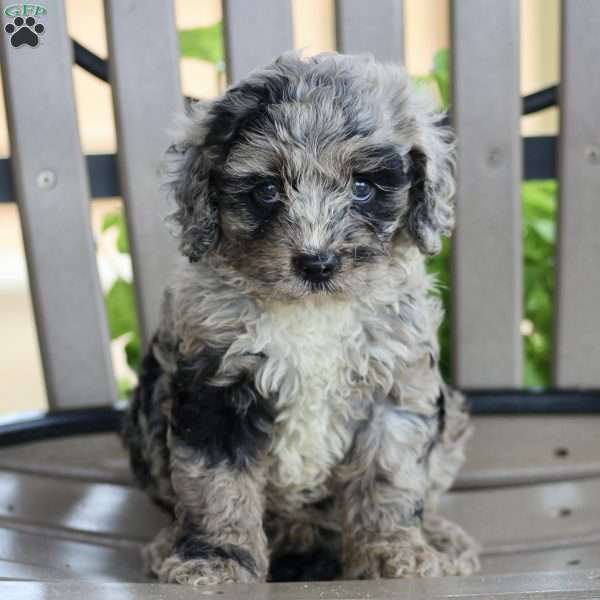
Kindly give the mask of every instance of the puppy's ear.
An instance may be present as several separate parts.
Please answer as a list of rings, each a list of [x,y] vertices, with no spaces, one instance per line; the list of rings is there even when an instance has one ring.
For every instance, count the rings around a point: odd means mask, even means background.
[[[286,91],[286,87],[276,88],[258,72],[254,76],[231,88],[221,97],[212,102],[200,101],[193,104],[178,125],[180,141],[171,147],[170,154],[172,158],[169,179],[169,183],[177,208],[171,215],[171,220],[177,225],[180,242],[180,251],[192,261],[197,261],[205,253],[216,246],[219,234],[219,214],[214,187],[216,176],[221,170],[230,148],[241,128],[251,115],[260,113],[268,104],[278,102]]]
[[[441,248],[441,236],[450,234],[454,225],[454,214],[453,197],[455,188],[453,175],[454,167],[453,136],[449,129],[434,122],[421,124],[425,129],[419,143],[413,146],[410,152],[412,181],[409,197],[409,209],[407,219],[407,228],[415,243],[423,254],[430,255],[438,253]]]
[[[211,199],[210,180],[214,160],[206,143],[210,104],[198,102],[190,108],[187,116],[181,119],[179,125],[181,141],[171,146],[168,151],[168,182],[175,204],[175,209],[170,216],[170,220],[175,223],[180,242],[179,249],[192,262],[199,260],[202,255],[215,246],[218,238],[218,210]]]

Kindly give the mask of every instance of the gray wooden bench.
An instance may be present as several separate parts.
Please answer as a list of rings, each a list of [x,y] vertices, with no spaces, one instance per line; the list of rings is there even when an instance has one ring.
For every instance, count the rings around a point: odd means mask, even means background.
[[[600,389],[600,235],[600,137],[598,60],[600,56],[600,1],[563,0],[561,128],[557,142],[560,209],[553,394],[517,393],[522,383],[520,322],[522,314],[521,217],[522,142],[520,132],[518,0],[458,0],[452,6],[453,58],[453,121],[459,136],[457,210],[453,276],[454,383],[465,389],[492,390],[472,397],[496,400],[495,413],[525,406],[532,415],[479,415],[466,466],[443,509],[483,543],[483,576],[425,581],[342,582],[219,588],[207,591],[229,598],[526,598],[600,598],[600,440],[599,395],[575,391]],[[117,399],[111,364],[106,318],[100,291],[88,207],[90,192],[108,189],[98,175],[111,162],[82,156],[77,129],[71,71],[73,59],[62,0],[55,0],[42,20],[46,28],[43,49],[13,48],[4,34],[1,43],[2,72],[11,138],[10,195],[19,205],[51,414],[0,427],[0,444],[60,436],[0,449],[0,598],[197,598],[197,590],[161,586],[144,580],[139,548],[159,529],[165,518],[133,484],[114,429],[117,413],[89,407],[112,406]],[[118,182],[108,188],[119,189],[126,205],[142,336],[146,341],[157,323],[159,297],[175,248],[163,225],[164,202],[157,178],[157,166],[169,142],[167,132],[174,114],[183,108],[178,75],[178,52],[172,4],[161,0],[105,0],[112,86],[118,135]],[[293,46],[291,9],[289,0],[224,0],[228,75],[232,81]],[[402,0],[338,0],[336,7],[337,39],[341,52],[373,52],[379,59],[402,59]],[[538,414],[541,402],[550,414]]]

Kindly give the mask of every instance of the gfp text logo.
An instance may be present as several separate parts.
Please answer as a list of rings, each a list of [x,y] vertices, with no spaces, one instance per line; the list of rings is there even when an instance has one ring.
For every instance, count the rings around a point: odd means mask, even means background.
[[[47,10],[44,6],[36,4],[15,4],[7,7],[4,12],[6,16],[11,17],[26,17],[30,16],[37,17],[47,14]]]

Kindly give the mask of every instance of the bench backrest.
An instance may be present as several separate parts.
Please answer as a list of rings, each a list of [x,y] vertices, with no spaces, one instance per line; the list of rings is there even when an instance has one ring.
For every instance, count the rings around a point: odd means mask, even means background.
[[[520,387],[522,380],[522,248],[521,217],[522,141],[520,135],[519,54],[519,0],[459,0],[451,5],[453,120],[459,139],[457,178],[457,226],[453,246],[453,344],[455,384],[467,388]],[[110,403],[116,396],[110,359],[106,317],[101,296],[89,215],[90,187],[78,136],[71,69],[73,59],[62,0],[55,0],[45,16],[44,52],[13,48],[4,34],[0,46],[11,143],[11,169],[15,196],[20,209],[37,325],[50,407],[70,407]],[[142,336],[146,341],[157,323],[160,295],[176,250],[162,222],[164,203],[156,169],[169,143],[167,132],[174,114],[182,109],[178,48],[172,4],[163,0],[105,0],[111,79],[118,136],[118,165],[120,189],[126,207]],[[559,387],[600,387],[600,166],[600,119],[597,112],[600,87],[596,61],[600,55],[600,2],[593,0],[563,0],[561,124],[558,146],[560,200],[557,268],[554,384]],[[291,0],[223,0],[228,79],[235,80],[293,46]],[[403,59],[403,0],[338,0],[336,4],[336,36],[339,51],[352,53],[369,51],[382,61]],[[2,0],[3,11],[15,2]]]

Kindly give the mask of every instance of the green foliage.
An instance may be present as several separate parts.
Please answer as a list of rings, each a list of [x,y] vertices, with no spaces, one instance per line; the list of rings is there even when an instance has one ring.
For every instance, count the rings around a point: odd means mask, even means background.
[[[129,333],[130,338],[125,347],[127,363],[134,371],[138,368],[141,355],[140,340],[134,292],[132,283],[118,276],[104,297],[109,327],[109,333],[112,340],[113,340]],[[120,210],[105,216],[102,225],[102,231],[106,231],[112,228],[117,228],[117,235],[116,252],[123,254],[128,254],[127,232],[124,217]],[[121,396],[126,396],[131,385],[119,380],[118,384]]]
[[[114,283],[106,295],[105,300],[109,323],[109,329],[111,340],[128,333],[132,334],[131,338],[126,346],[127,362],[133,369],[137,369],[140,361],[140,343],[133,287],[131,283],[119,278]]]
[[[180,53],[182,57],[192,58],[209,62],[214,64],[223,71],[224,65],[223,34],[222,27],[222,23],[219,22],[207,27],[201,27],[179,31]]]
[[[553,304],[556,194],[557,189],[556,180],[522,182],[524,277],[524,385],[530,387],[544,387],[550,385]],[[450,319],[451,245],[446,239],[440,254],[429,261],[429,271],[437,275],[440,295],[447,315],[440,329],[441,368],[445,377],[449,378],[451,335]],[[418,85],[430,85],[439,96],[441,108],[448,109],[450,98],[450,59],[448,49],[436,52],[432,71],[427,75],[417,78]]]
[[[524,338],[525,358],[524,372],[525,385],[537,387],[549,386],[551,379],[551,358],[554,279],[554,258],[556,227],[555,217],[557,184],[554,180],[524,182],[522,187],[524,252],[524,313],[526,325],[532,324]]]
[[[120,211],[106,215],[103,220],[101,230],[105,231],[112,227],[118,227],[117,245],[117,249],[120,253],[127,254],[129,253],[128,245],[127,232],[124,222],[122,213]]]
[[[450,57],[448,49],[441,49],[434,55],[433,64],[431,75],[437,86],[441,101],[443,107],[447,108],[450,103],[450,81],[449,77],[450,71]]]
[[[437,286],[436,286],[444,307],[445,317],[440,327],[438,334],[440,342],[440,356],[439,361],[441,372],[446,380],[450,380],[451,366],[451,327],[450,323],[451,305],[451,244],[449,238],[443,238],[442,248],[439,254],[429,258],[427,266],[429,273],[436,275]]]

